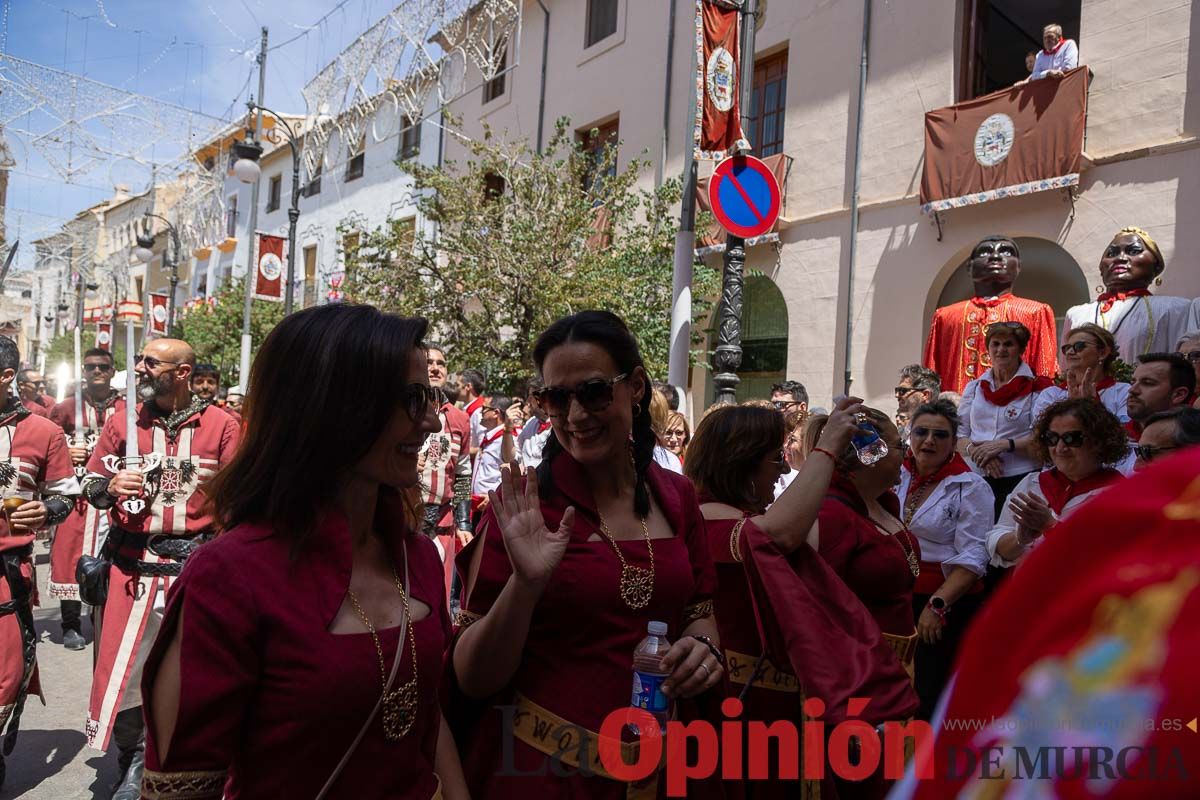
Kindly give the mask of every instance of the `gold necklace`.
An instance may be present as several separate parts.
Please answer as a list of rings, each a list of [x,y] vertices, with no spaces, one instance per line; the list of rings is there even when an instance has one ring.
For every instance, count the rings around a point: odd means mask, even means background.
[[[910,524],[920,506],[933,484],[927,483],[918,488],[917,491],[910,491],[905,504],[902,521],[906,527]]]
[[[371,635],[378,657],[384,691],[382,697],[382,722],[386,738],[392,741],[400,740],[411,731],[417,715],[418,688],[417,677],[417,657],[414,627],[407,594],[393,567],[394,582],[402,598],[406,622],[406,627],[412,655],[413,677],[399,688],[387,693],[388,678],[380,640],[373,624],[365,613],[353,591],[346,591],[355,611]],[[396,658],[403,657],[401,652]]]
[[[631,610],[638,610],[647,606],[653,594],[655,578],[653,549],[645,518],[641,518],[640,521],[648,551],[650,564],[648,569],[629,564],[603,519],[597,511],[600,522],[600,531],[609,541],[621,562],[622,568],[619,588],[621,598]]]
[[[896,519],[901,522],[902,526],[901,530],[894,533],[886,531],[881,524],[877,523],[874,518],[869,518],[873,525],[881,535],[887,536],[896,539],[899,543],[904,553],[910,570],[914,577],[919,577],[920,571],[920,563],[915,554],[915,547],[905,543],[905,538],[900,535],[905,534],[912,536],[911,532],[903,521]]]

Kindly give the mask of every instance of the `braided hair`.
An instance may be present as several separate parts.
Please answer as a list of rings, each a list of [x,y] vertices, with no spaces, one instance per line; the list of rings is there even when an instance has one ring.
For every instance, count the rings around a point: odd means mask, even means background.
[[[598,310],[586,310],[558,319],[540,335],[533,348],[533,359],[540,374],[550,352],[559,346],[576,343],[592,344],[604,350],[612,359],[621,373],[632,375],[637,368],[645,369],[636,339],[622,320],[610,312]],[[645,477],[657,442],[651,423],[650,400],[648,393],[634,409],[631,446],[636,478],[634,504],[635,513],[642,518],[648,516],[650,509],[650,499]],[[552,462],[564,449],[555,435],[546,440],[537,472],[540,494],[548,498],[555,490],[552,474]]]

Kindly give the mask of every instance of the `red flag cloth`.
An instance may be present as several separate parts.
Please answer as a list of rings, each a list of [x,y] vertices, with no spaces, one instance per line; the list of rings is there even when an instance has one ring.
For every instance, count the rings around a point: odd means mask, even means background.
[[[891,646],[887,643],[871,614],[822,557],[806,544],[786,555],[752,523],[745,524],[739,542],[757,620],[769,651],[776,663],[786,662],[799,680],[806,697],[819,697],[827,704],[823,719],[829,727],[847,719],[847,702],[852,698],[871,698],[866,710],[856,717],[876,725],[889,720],[901,721],[912,717],[919,704],[910,679]]]
[[[1078,184],[1087,108],[1088,68],[1082,65],[1059,79],[1036,80],[926,113],[924,163],[920,194],[922,210],[928,213],[986,202],[1004,197],[1062,188]]]
[[[168,296],[164,294],[149,293],[149,312],[148,329],[151,334],[165,336],[168,332]]]
[[[697,30],[697,120],[694,134],[696,158],[721,160],[736,150],[749,150],[750,146],[742,130],[740,113],[741,65],[740,49],[741,11],[712,0],[697,0],[696,26]]]
[[[259,233],[256,236],[257,243],[254,261],[256,268],[254,298],[278,302],[283,301],[283,263],[285,248],[285,238]]]
[[[1103,292],[1098,298],[1101,313],[1108,313],[1112,308],[1116,301],[1137,297],[1148,297],[1153,295],[1148,289],[1143,288],[1139,288],[1124,292]]]
[[[1017,376],[1000,388],[993,391],[988,380],[980,380],[979,386],[987,402],[995,406],[1003,408],[1016,400],[1026,396],[1035,391],[1041,391],[1055,385],[1052,379],[1044,377]]]
[[[1194,448],[1156,462],[1096,496],[1061,523],[1002,585],[975,619],[959,651],[955,683],[946,698],[933,755],[932,778],[917,782],[911,795],[921,799],[1015,795],[1116,800],[1195,797],[1195,766],[1200,763],[1200,737],[1191,729],[1200,705],[1200,682],[1194,680],[1200,649],[1200,449]]]
[[[95,347],[111,352],[112,348],[112,336],[113,322],[102,322],[97,324],[97,330],[95,342]]]

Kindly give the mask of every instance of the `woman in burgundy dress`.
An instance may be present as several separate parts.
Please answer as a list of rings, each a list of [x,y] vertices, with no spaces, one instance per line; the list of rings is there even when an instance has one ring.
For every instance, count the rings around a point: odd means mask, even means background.
[[[402,491],[416,485],[418,453],[427,434],[438,429],[422,341],[427,321],[384,314],[371,307],[337,304],[305,310],[285,318],[268,336],[254,364],[245,438],[236,458],[208,485],[215,513],[224,533],[195,551],[173,590],[159,637],[145,669],[143,685],[148,723],[143,795],[158,798],[403,798],[466,798],[460,764],[437,702],[444,654],[450,631],[440,559],[431,540],[415,533]]]
[[[834,454],[837,466],[816,524],[810,534],[810,542],[865,605],[911,676],[917,638],[912,612],[912,594],[920,568],[921,554],[918,540],[902,521],[898,498],[892,489],[898,482],[905,450],[895,424],[881,411],[864,407],[859,412],[860,420],[875,426],[888,448],[887,455],[870,465],[864,465],[851,445]],[[814,433],[819,436],[827,419],[813,418]]]
[[[630,706],[634,651],[652,620],[666,623],[672,645],[664,660],[664,692],[672,701],[694,697],[720,684],[723,674],[711,599],[715,581],[695,492],[688,480],[653,463],[654,437],[648,404],[650,384],[634,337],[619,318],[607,312],[585,311],[556,321],[539,338],[532,354],[546,386],[537,395],[553,426],[536,477],[525,481],[515,464],[492,497],[473,541],[458,557],[464,580],[463,610],[451,660],[460,696],[484,702],[483,718],[458,730],[469,787],[475,797],[595,798],[599,800],[663,794],[665,780],[635,786],[615,779],[596,759],[598,733],[607,715]],[[546,731],[569,730],[569,741]]]

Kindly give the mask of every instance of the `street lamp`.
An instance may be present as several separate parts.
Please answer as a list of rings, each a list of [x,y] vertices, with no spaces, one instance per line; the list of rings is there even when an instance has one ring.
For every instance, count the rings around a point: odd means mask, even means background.
[[[168,300],[168,335],[174,337],[175,331],[176,290],[179,278],[178,273],[178,265],[182,249],[177,229],[165,218],[146,210],[142,231],[136,238],[138,246],[133,249],[133,255],[140,263],[147,264],[152,261],[154,238],[151,234],[151,218],[160,220],[165,226],[171,238],[172,247],[166,249],[164,257],[170,270],[170,292]]]
[[[289,229],[288,236],[287,275],[285,287],[284,308],[285,315],[292,313],[295,275],[296,228],[300,212],[300,171],[301,161],[297,134],[282,116],[260,105],[250,102],[248,106],[251,112],[268,113],[277,120],[284,130],[292,156],[292,167],[291,204],[288,210]],[[238,158],[234,165],[235,176],[243,183],[257,183],[262,173],[258,163],[264,149],[256,140],[248,139],[234,144],[233,149]],[[252,264],[253,269],[257,270],[257,265]],[[251,230],[251,237],[256,234]]]

